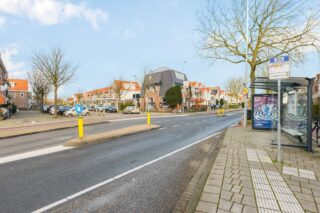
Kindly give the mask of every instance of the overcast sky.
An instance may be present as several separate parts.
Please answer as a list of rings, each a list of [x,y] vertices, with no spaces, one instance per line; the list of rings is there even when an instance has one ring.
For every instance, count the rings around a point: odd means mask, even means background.
[[[45,50],[56,46],[60,47],[65,51],[68,61],[78,65],[77,77],[73,82],[61,89],[60,94],[63,98],[69,96],[76,92],[107,86],[113,80],[120,77],[129,80],[134,80],[134,75],[140,75],[144,66],[147,65],[153,69],[163,65],[186,73],[189,80],[202,82],[209,86],[219,85],[223,87],[227,79],[236,76],[243,76],[244,70],[244,64],[236,65],[221,61],[215,63],[199,58],[196,46],[199,36],[196,30],[198,21],[197,14],[204,6],[204,1],[200,0],[123,0],[119,1],[109,0],[104,1],[98,0],[76,1],[66,0],[62,1],[54,0],[0,0],[0,49],[6,66],[11,78],[26,78],[26,72],[31,69],[30,62],[32,51]],[[314,76],[316,72],[320,70],[320,63],[319,56],[314,53],[308,53],[307,62],[299,67],[293,67],[293,76]]]

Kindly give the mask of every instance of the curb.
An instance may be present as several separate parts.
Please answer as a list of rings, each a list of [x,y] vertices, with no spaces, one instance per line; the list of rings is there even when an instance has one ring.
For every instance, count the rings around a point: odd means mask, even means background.
[[[219,138],[217,145],[212,147],[205,158],[204,159],[199,167],[199,168],[181,196],[179,200],[175,206],[172,211],[174,213],[179,213],[183,212],[192,213],[194,212],[196,208],[204,187],[208,177],[210,173],[211,167],[212,167],[221,147],[224,137],[225,137],[226,129],[225,129]]]
[[[136,125],[119,129],[114,130],[95,134],[86,136],[82,139],[78,138],[71,139],[67,141],[64,145],[64,146],[69,147],[81,147],[96,143],[108,141],[112,139],[120,137],[134,134],[152,130],[160,128],[160,126],[158,125],[149,125],[143,124],[145,125]]]
[[[75,126],[59,127],[53,129],[43,130],[36,130],[31,132],[27,132],[19,134],[4,136],[0,136],[0,139],[4,139],[16,137],[30,135],[39,133],[43,133],[57,130],[60,130],[72,128],[75,128],[79,125],[77,124],[73,125]],[[110,121],[108,120],[104,121],[102,121],[95,123],[84,124],[84,126],[96,125],[97,124],[110,123]]]

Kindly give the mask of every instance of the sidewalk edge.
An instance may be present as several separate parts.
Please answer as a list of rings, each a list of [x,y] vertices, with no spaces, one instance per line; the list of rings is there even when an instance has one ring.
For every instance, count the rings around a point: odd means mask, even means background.
[[[219,152],[225,136],[226,132],[228,128],[224,129],[216,146],[213,146],[204,159],[199,167],[199,168],[190,182],[187,186],[185,191],[183,193],[173,209],[173,213],[183,212],[192,213],[194,212],[196,208],[202,192],[208,177],[210,173],[211,168],[213,165]],[[181,211],[181,203],[184,203],[187,202],[187,204],[183,211],[182,209]],[[188,194],[192,194],[191,198],[189,198]]]

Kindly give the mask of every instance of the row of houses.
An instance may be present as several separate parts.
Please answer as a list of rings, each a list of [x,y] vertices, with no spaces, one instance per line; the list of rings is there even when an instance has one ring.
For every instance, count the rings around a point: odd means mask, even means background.
[[[183,73],[167,67],[161,67],[154,70],[145,76],[142,86],[137,81],[131,81],[115,80],[110,86],[75,94],[66,100],[69,105],[73,105],[77,103],[81,103],[87,106],[106,105],[111,105],[117,107],[119,106],[119,102],[124,103],[131,103],[143,110],[162,111],[167,109],[164,99],[166,91],[170,88],[177,85],[181,86],[183,102],[180,108],[189,109],[197,108],[200,109],[207,108],[216,105],[217,100],[223,99],[227,101],[228,97],[220,87],[206,87],[202,82],[189,81],[186,75]]]

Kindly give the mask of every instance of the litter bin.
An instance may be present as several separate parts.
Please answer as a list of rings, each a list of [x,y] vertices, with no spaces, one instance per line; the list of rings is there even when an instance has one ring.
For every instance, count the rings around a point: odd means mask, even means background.
[[[251,120],[252,116],[252,111],[253,110],[249,109],[247,111],[247,120]]]

